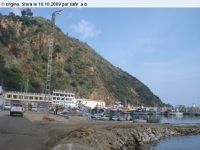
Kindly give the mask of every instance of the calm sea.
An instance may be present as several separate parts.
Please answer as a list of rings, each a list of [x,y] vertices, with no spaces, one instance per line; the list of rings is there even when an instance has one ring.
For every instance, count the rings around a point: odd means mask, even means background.
[[[182,125],[181,124],[185,125],[200,124],[200,117],[198,116],[199,117],[195,116],[178,116],[180,117],[172,116],[161,116],[159,120],[160,123],[167,123],[174,124],[178,124]]]
[[[138,150],[200,150],[200,135],[196,135],[198,136],[186,136],[172,137],[159,141],[159,143],[148,145],[147,146],[138,148]],[[173,116],[153,116],[157,119],[153,118],[154,120],[158,120],[159,123],[166,123],[184,126],[191,125],[200,125],[200,117],[192,116],[183,116],[179,117]]]
[[[200,125],[200,116],[177,116],[171,115],[167,116],[161,115],[134,115],[133,118],[144,119],[145,119],[149,122],[156,123],[166,124],[164,123],[170,124],[185,125],[193,125],[197,124]]]
[[[138,150],[199,150],[200,148],[200,135],[198,136],[185,136],[173,137],[162,140],[158,143],[157,144],[149,145],[148,146],[139,148]]]

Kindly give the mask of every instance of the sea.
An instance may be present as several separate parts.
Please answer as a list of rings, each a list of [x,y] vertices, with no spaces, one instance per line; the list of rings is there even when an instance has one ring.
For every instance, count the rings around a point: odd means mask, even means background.
[[[151,145],[147,145],[144,147],[139,148],[138,150],[199,150],[200,148],[200,135],[196,136],[185,136],[171,137],[160,141],[159,143],[155,143]]]
[[[155,143],[138,148],[138,150],[200,150],[200,135],[196,135],[194,136],[183,136],[173,137],[167,138],[162,140],[157,143]],[[162,124],[171,124],[183,126],[192,125],[200,125],[200,117],[194,116],[178,116],[180,117],[172,116],[158,116],[158,121]]]

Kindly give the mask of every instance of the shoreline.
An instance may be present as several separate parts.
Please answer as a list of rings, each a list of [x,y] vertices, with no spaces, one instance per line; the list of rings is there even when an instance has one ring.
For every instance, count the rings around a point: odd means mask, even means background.
[[[54,139],[51,139],[45,144],[53,146],[53,148],[46,148],[48,149],[57,150],[68,149],[71,147],[78,147],[82,149],[85,149],[81,147],[86,147],[86,149],[105,150],[114,150],[129,149],[133,150],[143,145],[150,144],[159,141],[168,137],[176,136],[189,135],[200,135],[200,126],[176,126],[167,124],[141,124],[119,123],[117,124],[111,124],[105,127],[101,127],[97,128],[93,127],[78,128],[60,135],[61,136],[54,137]],[[54,140],[55,142],[55,146],[51,145]]]
[[[50,114],[50,117],[54,119],[54,121],[46,122],[42,121],[43,112],[26,112],[24,117],[30,121],[29,124],[39,127],[45,133],[43,134],[38,133],[38,135],[42,136],[40,141],[42,145],[41,149],[46,150],[70,150],[75,147],[75,149],[80,150],[125,150],[135,150],[141,147],[141,146],[159,142],[161,140],[169,137],[187,135],[200,135],[200,124],[183,126],[172,124],[144,123],[117,122],[103,121],[89,120],[83,117],[73,116],[68,119],[55,115]],[[7,118],[9,112],[2,112],[2,116],[3,115]],[[22,119],[17,117],[15,118],[20,120]],[[11,119],[15,117],[10,118]]]

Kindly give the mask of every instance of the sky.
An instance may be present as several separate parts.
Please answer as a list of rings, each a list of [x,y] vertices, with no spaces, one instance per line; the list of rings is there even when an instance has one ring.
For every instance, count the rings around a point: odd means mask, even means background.
[[[200,107],[200,24],[200,9],[190,8],[185,9],[181,8],[81,8],[68,8],[63,10],[62,15],[56,17],[56,24],[64,33],[69,35],[89,44],[93,48],[102,56],[116,66],[119,67],[132,75],[141,81],[146,85],[164,102],[173,105],[178,105],[183,104],[187,106],[191,106],[195,104]],[[42,8],[35,8],[32,9],[34,16],[41,16],[50,19],[52,12],[57,9]],[[5,9],[0,9],[1,14],[7,14],[12,11],[20,16],[20,9]]]

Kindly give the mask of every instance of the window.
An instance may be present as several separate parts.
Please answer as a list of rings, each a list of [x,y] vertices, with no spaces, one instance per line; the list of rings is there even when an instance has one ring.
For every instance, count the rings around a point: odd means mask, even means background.
[[[23,99],[23,96],[21,95],[19,95],[19,99]]]
[[[9,94],[8,93],[7,98],[11,98],[11,96],[13,95]]]
[[[16,99],[17,99],[17,95],[13,95],[13,98]]]

